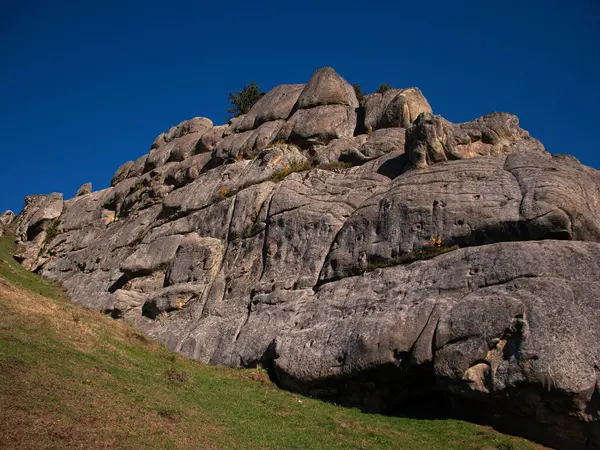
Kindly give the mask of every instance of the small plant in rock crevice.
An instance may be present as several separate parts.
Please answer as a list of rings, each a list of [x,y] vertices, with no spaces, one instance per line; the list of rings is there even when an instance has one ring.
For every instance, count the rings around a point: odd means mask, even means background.
[[[292,173],[311,170],[314,166],[307,162],[301,162],[294,161],[285,164],[284,168],[276,172],[271,175],[270,180],[276,183],[281,181],[285,178]]]
[[[220,188],[218,192],[218,195],[221,200],[228,198],[229,198],[235,195],[235,192],[229,190],[227,187],[224,186]]]

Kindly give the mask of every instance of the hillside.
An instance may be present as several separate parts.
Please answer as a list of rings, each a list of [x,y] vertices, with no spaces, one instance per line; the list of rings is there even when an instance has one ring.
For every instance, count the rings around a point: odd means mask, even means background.
[[[14,256],[24,267],[63,285],[75,303],[132,325],[148,337],[192,360],[236,368],[265,368],[278,385],[293,392],[376,413],[426,417],[448,416],[480,422],[561,449],[600,448],[600,172],[567,155],[552,154],[508,112],[493,112],[458,125],[438,115],[418,87],[391,89],[357,98],[354,88],[330,66],[317,70],[305,84],[281,84],[264,95],[245,113],[220,126],[201,116],[186,120],[155,138],[146,154],[117,168],[110,187],[96,192],[86,183],[71,200],[58,193],[28,196],[19,216],[2,218],[14,228],[19,246]]]
[[[454,420],[427,421],[365,414],[279,390],[269,380],[265,372],[257,369],[239,370],[209,366],[186,359],[149,340],[132,327],[85,308],[72,306],[64,290],[19,267],[9,253],[12,244],[6,236],[0,239],[0,309],[3,319],[0,324],[0,447],[8,449],[121,448],[241,448],[315,448],[323,448],[490,449],[532,449],[543,448],[521,439],[505,436],[490,429]]]

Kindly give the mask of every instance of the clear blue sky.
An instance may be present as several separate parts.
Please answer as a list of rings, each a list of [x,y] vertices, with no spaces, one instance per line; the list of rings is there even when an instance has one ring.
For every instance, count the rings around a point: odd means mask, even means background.
[[[307,1],[298,2],[105,0],[101,2],[56,0],[0,0],[0,149],[3,167],[0,178],[0,209],[21,210],[25,195],[59,191],[71,198],[80,185],[91,180],[95,190],[107,187],[114,172],[123,163],[147,152],[156,135],[193,116],[209,116],[216,124],[226,122],[227,94],[254,79],[265,91],[281,83],[305,83],[316,69],[329,64],[351,83],[358,82],[366,92],[373,92],[382,81],[399,88],[414,86],[421,88],[435,112],[454,122],[466,121],[496,110],[517,113],[524,128],[541,140],[552,153],[571,153],[586,164],[600,169],[597,108],[600,102],[600,2],[596,0],[446,1],[411,2]]]

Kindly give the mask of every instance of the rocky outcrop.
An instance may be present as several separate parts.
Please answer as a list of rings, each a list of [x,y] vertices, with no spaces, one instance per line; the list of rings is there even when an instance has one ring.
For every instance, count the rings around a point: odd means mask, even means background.
[[[545,149],[539,141],[530,137],[527,132],[519,127],[518,117],[505,113],[493,113],[469,122],[457,125],[451,123],[440,116],[425,113],[420,115],[407,131],[406,152],[412,165],[419,168],[439,162],[451,160],[471,158],[476,156],[497,155],[528,151],[544,153]]]
[[[239,367],[265,366],[282,387],[373,411],[410,414],[415,404],[430,412],[478,420],[559,448],[598,448],[600,444],[600,312],[600,173],[565,155],[551,155],[507,113],[494,113],[460,125],[431,114],[430,106],[416,87],[371,95],[359,106],[352,87],[331,68],[320,69],[306,85],[282,85],[271,90],[246,114],[221,127],[199,118],[186,121],[155,139],[150,153],[117,169],[110,188],[63,201],[59,194],[28,197],[16,224],[23,265],[65,285],[75,301],[131,323],[171,349],[204,362]]]
[[[7,210],[0,214],[0,225],[7,226],[11,224],[15,217],[15,215],[11,210]]]
[[[5,233],[5,231],[12,223],[14,221],[15,215],[12,211],[8,210],[7,210],[0,214],[0,236],[3,236]]]
[[[80,196],[90,194],[92,191],[92,183],[86,183],[83,185],[77,190],[76,195],[76,196]]]

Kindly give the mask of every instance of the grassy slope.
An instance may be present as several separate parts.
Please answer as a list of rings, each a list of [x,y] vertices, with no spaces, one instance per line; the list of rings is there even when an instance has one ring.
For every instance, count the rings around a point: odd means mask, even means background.
[[[0,448],[203,448],[305,448],[508,449],[531,449],[540,447],[524,440],[500,434],[490,429],[455,420],[426,421],[366,414],[303,397],[277,389],[261,370],[238,370],[207,366],[195,361],[186,360],[154,343],[129,326],[88,310],[71,305],[67,296],[60,288],[21,268],[10,256],[10,239],[0,237]]]

